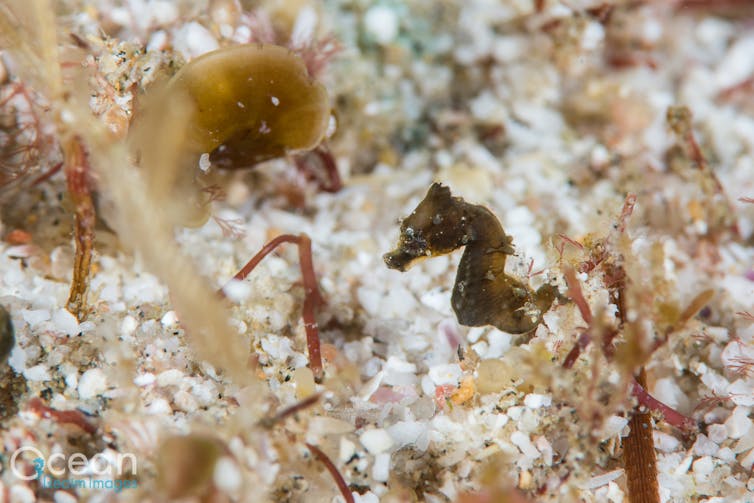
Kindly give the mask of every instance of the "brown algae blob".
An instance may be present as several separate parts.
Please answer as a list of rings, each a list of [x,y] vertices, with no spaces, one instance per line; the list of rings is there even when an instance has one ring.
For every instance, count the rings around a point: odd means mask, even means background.
[[[201,56],[185,66],[172,78],[168,86],[169,92],[186,93],[195,107],[195,122],[190,130],[187,144],[199,152],[210,152],[210,160],[224,168],[240,168],[283,155],[290,151],[312,149],[320,143],[326,130],[330,115],[329,101],[324,86],[310,77],[302,59],[286,48],[272,45],[241,45],[218,50]]]
[[[182,67],[167,83],[157,86],[148,92],[135,116],[130,138],[136,161],[148,171],[151,184],[159,195],[173,194],[195,208],[179,219],[187,224],[194,220],[200,225],[207,218],[206,199],[199,192],[197,178],[200,172],[197,168],[201,154],[209,154],[209,160],[216,167],[227,169],[245,168],[296,151],[312,149],[322,141],[330,119],[330,105],[325,87],[310,76],[302,59],[287,48],[271,45],[254,44],[227,47],[203,55]],[[194,194],[188,194],[187,188],[194,188]]]
[[[514,254],[511,237],[506,235],[498,219],[485,207],[467,203],[461,198],[451,196],[450,189],[435,182],[417,208],[402,222],[398,247],[393,251],[385,254],[384,259],[389,268],[404,271],[418,259],[447,254],[465,245],[465,250],[460,262],[451,300],[452,306],[460,323],[467,326],[492,325],[510,334],[521,334],[534,331],[558,294],[556,286],[545,284],[535,292],[519,280],[504,273],[506,257]]]

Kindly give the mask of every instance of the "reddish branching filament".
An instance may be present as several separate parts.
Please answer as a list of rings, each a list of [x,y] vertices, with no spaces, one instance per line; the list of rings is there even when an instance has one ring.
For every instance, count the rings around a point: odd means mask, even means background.
[[[333,193],[337,192],[343,187],[335,159],[332,153],[324,142],[310,151],[300,154],[294,155],[294,161],[298,170],[309,180],[316,180],[320,191]]]
[[[680,429],[688,431],[695,430],[697,427],[696,421],[689,417],[682,414],[653,397],[647,392],[641,384],[634,379],[632,383],[632,395],[636,397],[640,405],[645,407],[650,410],[662,414],[663,418],[667,423]]]
[[[319,461],[324,465],[335,481],[343,497],[347,503],[354,503],[354,499],[352,494],[342,475],[334,464],[326,454],[319,448],[311,444],[307,443],[308,448],[317,459]]]
[[[35,93],[21,82],[15,82],[0,88],[0,143],[0,190],[4,191],[28,182],[34,183],[31,176],[40,176],[40,162],[52,153],[57,146],[55,139],[51,134],[46,133],[41,111],[43,107]],[[46,172],[51,170],[47,167],[42,167]]]
[[[65,160],[65,170],[68,192],[74,205],[74,226],[75,248],[73,278],[67,303],[67,307],[70,312],[76,315],[79,321],[83,321],[86,317],[90,308],[87,303],[87,294],[89,285],[96,219],[95,209],[92,194],[92,184],[90,179],[90,170],[86,152],[79,138],[73,138],[63,145]]]
[[[589,307],[584,297],[579,283],[572,268],[568,269],[565,275],[568,286],[567,294],[578,307],[583,317],[591,325],[579,337],[575,345],[567,355],[562,366],[567,369],[572,367],[581,353],[591,341],[590,329],[592,324],[593,316]],[[696,423],[693,419],[682,414],[651,396],[637,380],[632,378],[631,389],[632,395],[636,397],[640,405],[650,410],[661,414],[667,423],[683,430],[692,430],[696,428]],[[609,359],[612,355],[604,345],[603,350]],[[704,291],[702,295],[707,295]]]
[[[288,234],[278,236],[265,245],[232,279],[239,280],[244,280],[262,260],[279,246],[284,243],[292,243],[298,246],[300,265],[305,293],[303,309],[303,319],[306,332],[310,366],[316,380],[321,381],[323,373],[318,326],[316,321],[315,310],[326,303],[319,290],[313,266],[311,247],[311,239],[304,233],[297,236]]]
[[[85,432],[89,434],[94,434],[98,428],[85,414],[78,410],[59,411],[48,406],[38,397],[34,397],[27,404],[29,410],[37,414],[42,418],[49,419],[61,424],[72,424],[78,427]]]

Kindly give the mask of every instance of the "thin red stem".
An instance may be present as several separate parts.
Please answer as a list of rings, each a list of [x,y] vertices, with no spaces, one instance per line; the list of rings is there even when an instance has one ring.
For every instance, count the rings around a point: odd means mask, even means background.
[[[563,367],[567,369],[571,368],[580,355],[581,351],[590,343],[591,337],[588,331],[581,334],[577,342],[571,350],[567,355],[563,363]]]
[[[564,234],[557,234],[557,235],[560,239],[566,243],[570,244],[576,248],[580,250],[584,250],[584,245],[573,239],[572,239]]]
[[[565,278],[567,286],[567,295],[571,298],[578,308],[584,321],[590,326],[593,318],[590,307],[583,295],[580,284],[573,268],[569,267],[565,271]],[[563,363],[564,368],[570,369],[578,358],[581,352],[591,341],[591,336],[588,329],[580,335],[576,343],[566,357]]]
[[[331,151],[327,145],[323,143],[313,150],[316,156],[321,160],[329,179],[329,185],[320,185],[321,190],[328,192],[338,192],[343,187],[342,183],[335,159]]]
[[[37,177],[32,183],[32,185],[37,185],[48,180],[54,175],[62,169],[63,163],[62,162],[56,164],[44,173]]]
[[[276,422],[284,420],[288,417],[293,415],[312,406],[318,402],[321,396],[318,392],[284,409],[276,414],[274,418]]]
[[[275,425],[291,416],[296,414],[312,406],[318,402],[322,394],[316,393],[280,411],[274,417],[266,417],[259,421],[260,425],[267,428],[271,428]]]
[[[46,419],[50,419],[62,424],[73,424],[80,428],[88,434],[94,434],[98,428],[89,420],[85,414],[78,410],[59,411],[48,406],[38,397],[33,397],[27,404],[29,410]]]
[[[310,367],[314,375],[315,380],[321,381],[323,373],[318,325],[316,321],[315,310],[325,303],[317,285],[316,275],[314,271],[310,238],[303,233],[297,236],[288,234],[278,236],[266,244],[232,279],[239,280],[245,279],[258,264],[277,247],[284,243],[292,243],[298,245],[300,265],[305,293],[303,309],[303,317],[307,340],[307,346],[309,353]]]
[[[337,192],[342,189],[343,185],[337,168],[337,164],[331,151],[324,142],[310,151],[294,157],[294,161],[298,169],[309,179],[317,179],[318,187],[321,191],[332,193]],[[323,176],[318,176],[316,169],[318,164],[324,172]]]
[[[723,197],[732,219],[730,229],[736,237],[740,237],[737,221],[734,216],[735,212],[722,184],[714,170],[711,169],[694,134],[691,111],[685,107],[670,107],[667,113],[667,121],[670,127],[676,134],[681,141],[685,144],[687,155],[691,161],[695,164],[696,168],[703,173],[711,182],[713,187],[714,193]]]
[[[87,296],[91,272],[91,265],[96,219],[95,209],[92,194],[92,186],[89,176],[90,170],[86,152],[79,138],[74,138],[64,144],[65,163],[64,168],[68,192],[74,205],[74,225],[75,251],[73,276],[67,306],[68,310],[76,316],[79,321],[83,321],[88,313]]]
[[[685,416],[672,408],[651,396],[636,380],[632,378],[632,394],[637,397],[639,404],[644,406],[650,410],[662,413],[666,422],[684,430],[691,430],[696,428],[696,423],[692,418]],[[584,320],[591,326],[592,316],[591,310],[583,295],[580,285],[573,269],[569,268],[565,272],[565,277],[568,288],[568,295],[578,307]],[[579,338],[576,343],[563,362],[563,368],[571,368],[582,351],[591,342],[591,336],[588,328]],[[692,302],[694,313],[699,302]],[[697,297],[707,298],[706,292]],[[614,338],[615,334],[611,334],[610,339]],[[692,311],[691,306],[686,311]],[[606,356],[611,357],[606,351]]]
[[[574,269],[569,267],[565,272],[565,278],[567,285],[567,294],[574,302],[578,308],[582,317],[587,324],[591,325],[593,317],[588,303],[583,295],[580,284],[576,276]]]
[[[306,442],[307,447],[312,453],[327,469],[336,483],[346,502],[347,503],[356,503],[349,488],[342,475],[327,455],[317,447]]]
[[[310,239],[307,235],[302,233],[300,236],[299,247],[299,257],[305,292],[303,311],[303,317],[307,338],[307,344],[309,352],[310,367],[314,375],[315,380],[320,381],[323,376],[323,370],[321,356],[319,333],[315,315],[315,309],[324,304],[324,300],[319,291],[314,273]]]
[[[697,426],[696,422],[691,418],[684,415],[650,395],[640,383],[634,378],[631,383],[632,387],[632,395],[636,397],[640,405],[641,405],[652,411],[658,412],[662,414],[664,419],[667,423],[686,431],[695,430]]]
[[[244,280],[262,260],[279,246],[284,243],[293,243],[298,245],[300,240],[298,236],[288,234],[284,234],[276,237],[263,246],[263,248],[243,266],[244,267],[234,275],[233,279],[238,280]]]
[[[621,234],[626,230],[627,222],[634,210],[637,199],[636,194],[630,193],[625,198],[623,207],[619,219],[619,223],[618,230]]]

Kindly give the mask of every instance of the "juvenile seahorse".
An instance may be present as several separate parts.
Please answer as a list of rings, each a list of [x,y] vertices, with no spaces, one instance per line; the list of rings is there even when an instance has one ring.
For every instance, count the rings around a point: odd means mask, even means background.
[[[459,265],[451,301],[459,323],[468,326],[492,325],[510,334],[522,334],[530,332],[536,328],[558,294],[557,288],[549,284],[543,285],[535,292],[520,280],[505,274],[506,256],[514,254],[512,238],[506,234],[496,216],[483,206],[470,204],[458,197],[451,197],[450,188],[434,183],[423,200],[409,216],[402,221],[399,242],[395,250],[384,255],[384,259],[388,267],[404,271],[418,259],[447,254],[461,247],[466,247]]]

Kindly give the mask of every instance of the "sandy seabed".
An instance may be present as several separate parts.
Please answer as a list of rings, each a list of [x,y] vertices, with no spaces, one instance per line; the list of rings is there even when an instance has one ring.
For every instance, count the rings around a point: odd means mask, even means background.
[[[326,141],[345,185],[338,193],[324,193],[297,171],[291,156],[232,174],[216,174],[226,199],[212,203],[213,218],[201,228],[176,230],[175,241],[208,292],[223,285],[267,241],[280,233],[309,234],[315,271],[326,303],[317,310],[325,374],[321,384],[313,382],[301,313],[304,298],[297,253],[290,244],[264,260],[248,279],[227,286],[229,336],[206,342],[174,303],[193,292],[170,291],[172,248],[156,259],[144,242],[152,220],[121,221],[130,186],[113,183],[88,135],[99,210],[87,319],[79,320],[66,309],[74,261],[73,210],[62,173],[30,184],[60,158],[55,148],[46,149],[27,167],[30,173],[3,193],[0,302],[10,313],[17,340],[2,372],[2,462],[0,501],[344,501],[332,477],[307,445],[317,446],[336,465],[356,502],[629,501],[623,447],[637,403],[631,392],[634,375],[644,368],[648,393],[687,418],[683,428],[654,411],[652,423],[660,501],[752,501],[754,374],[754,10],[747,1],[399,1],[191,2],[101,0],[59,2],[56,20],[61,47],[76,41],[89,74],[89,107],[103,125],[124,136],[136,99],[157,74],[219,47],[262,40],[300,48],[331,36],[340,49],[331,55],[318,46],[325,63],[316,78],[328,89],[336,125]],[[562,293],[531,337],[521,338],[494,328],[460,326],[449,302],[461,251],[422,261],[405,273],[387,269],[382,257],[398,240],[399,220],[411,212],[434,180],[498,216],[516,251],[505,271],[535,288],[550,282]],[[25,61],[11,50],[3,52],[2,91],[6,97],[23,77]],[[3,144],[24,111],[18,99],[2,102]],[[239,379],[218,365],[227,357],[243,362],[247,375]],[[592,340],[567,369],[562,364],[585,332]],[[679,126],[672,119],[687,109],[692,116]],[[317,394],[291,415],[280,412]],[[45,476],[37,477],[35,459],[42,456]],[[173,204],[151,195],[156,208]]]

